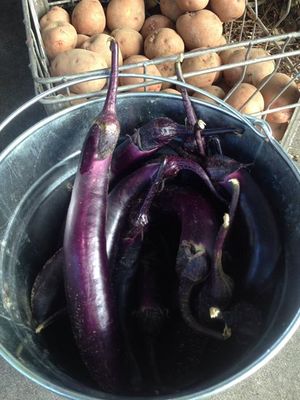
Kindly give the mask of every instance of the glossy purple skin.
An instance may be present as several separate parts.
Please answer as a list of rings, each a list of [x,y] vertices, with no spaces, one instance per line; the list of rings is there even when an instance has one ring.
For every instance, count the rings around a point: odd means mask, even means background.
[[[118,391],[120,384],[120,368],[121,360],[118,321],[106,248],[106,220],[108,197],[109,171],[113,151],[119,136],[120,128],[115,109],[118,71],[117,57],[118,45],[114,42],[112,52],[112,72],[106,101],[103,109],[88,133],[83,149],[79,168],[76,175],[67,217],[64,239],[65,266],[64,271],[65,285],[68,309],[72,325],[72,330],[83,360],[94,379],[104,391]]]
[[[209,201],[203,197],[200,193],[190,189],[182,188],[174,188],[171,190],[163,193],[159,196],[157,205],[160,210],[166,213],[174,214],[180,223],[181,231],[176,260],[176,270],[178,277],[179,284],[178,291],[178,297],[181,314],[186,323],[196,332],[219,340],[224,340],[222,334],[202,324],[196,320],[191,311],[191,296],[194,288],[208,279],[211,273],[213,253],[215,245],[215,241],[219,228],[220,220],[219,222],[218,214]]]
[[[139,163],[145,161],[173,139],[180,137],[184,137],[190,134],[184,125],[181,125],[166,117],[161,117],[152,120],[136,130],[133,135],[129,136],[116,148],[112,162],[111,169],[111,176],[110,178],[112,182],[120,177],[124,175]]]
[[[246,224],[249,234],[249,243],[251,258],[247,270],[248,271],[245,278],[245,286],[249,289],[253,289],[257,292],[264,291],[270,282],[279,260],[281,248],[278,228],[276,222],[275,217],[267,200],[258,185],[247,170],[241,169],[226,176],[226,180],[236,178],[240,183],[240,194],[239,207],[242,214],[245,219]],[[229,192],[231,192],[230,186],[226,183],[221,181],[221,185]]]
[[[218,231],[220,222],[216,212],[210,202],[206,199],[198,192],[184,188],[174,188],[162,193],[158,199],[158,203],[163,211],[174,213],[180,222],[181,227],[180,244],[183,242],[187,242],[193,244],[197,247],[202,245],[209,257],[212,257],[215,239]]]
[[[120,231],[120,226],[123,225],[124,221],[128,214],[132,199],[139,193],[143,191],[152,182],[160,167],[160,162],[146,164],[144,165],[119,182],[109,194],[109,202],[107,220],[107,250],[109,255],[111,254],[114,241],[116,240],[117,230]]]

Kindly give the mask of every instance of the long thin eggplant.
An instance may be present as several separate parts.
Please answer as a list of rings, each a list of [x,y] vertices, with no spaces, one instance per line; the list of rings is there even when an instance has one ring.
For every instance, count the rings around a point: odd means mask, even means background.
[[[246,169],[241,169],[226,176],[226,180],[220,180],[220,184],[231,194],[231,190],[226,181],[233,179],[237,179],[240,184],[240,189],[239,212],[245,221],[249,239],[248,247],[250,256],[248,265],[243,278],[244,287],[257,293],[265,292],[271,282],[272,276],[278,263],[281,249],[278,226],[277,225],[274,214],[265,196],[258,185]]]
[[[164,277],[167,261],[162,253],[162,248],[161,237],[154,228],[152,232],[148,233],[144,239],[141,253],[139,261],[139,270],[137,276],[137,286],[136,291],[137,293],[136,308],[133,314],[133,321],[135,322],[136,330],[141,338],[140,343],[143,350],[138,353],[142,355],[138,358],[147,383],[150,392],[158,394],[162,385],[160,376],[157,349],[157,343],[161,333],[167,323],[168,310],[165,306],[163,296],[165,288]]]
[[[202,132],[205,127],[205,122],[197,117],[186,88],[184,86],[180,86],[180,89],[182,96],[184,106],[187,116],[187,121],[190,126],[194,129],[195,136],[195,140],[197,144],[200,156],[205,157],[206,152],[205,149],[205,142],[202,136]],[[180,81],[184,82],[184,79],[181,66],[181,60],[178,60],[175,65],[177,77],[178,77]]]
[[[63,276],[64,256],[62,248],[61,248],[45,263],[35,280],[31,292],[31,302],[32,318],[37,324],[41,324],[62,308],[65,308],[65,300]]]
[[[200,323],[195,318],[191,310],[191,300],[194,290],[209,277],[212,267],[215,241],[219,228],[219,223],[216,211],[212,206],[209,201],[196,191],[191,189],[174,187],[160,194],[156,202],[156,206],[164,213],[170,213],[180,221],[181,231],[176,261],[176,269],[179,281],[178,298],[181,314],[186,323],[194,330],[205,335],[218,339],[223,340],[224,336],[220,333]]]
[[[235,178],[231,178],[226,181],[226,185],[231,186],[231,198],[228,213],[226,212],[223,217],[223,222],[219,230],[215,240],[211,271],[206,281],[199,290],[197,297],[197,304],[196,308],[199,321],[213,319],[219,316],[223,310],[229,306],[232,300],[233,295],[234,283],[231,277],[224,272],[222,259],[224,246],[226,240],[229,232],[233,224],[240,195],[240,186],[239,181]],[[225,340],[231,336],[231,331],[225,322],[225,326],[223,334]]]
[[[83,148],[79,167],[76,175],[67,217],[64,239],[65,267],[64,272],[67,303],[73,331],[81,356],[89,371],[102,390],[110,392],[117,391],[122,387],[121,378],[121,368],[122,360],[117,312],[106,248],[106,222],[109,176],[112,155],[120,134],[120,126],[116,113],[116,99],[118,76],[118,44],[112,40],[112,68],[107,97],[102,111],[93,124],[88,133]]]

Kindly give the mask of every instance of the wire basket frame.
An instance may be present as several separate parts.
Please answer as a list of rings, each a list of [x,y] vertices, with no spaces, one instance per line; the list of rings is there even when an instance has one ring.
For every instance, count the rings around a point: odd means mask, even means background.
[[[265,119],[268,114],[290,108],[292,109],[300,106],[300,102],[281,107],[271,108],[274,103],[289,85],[300,80],[300,47],[299,43],[300,32],[287,33],[279,27],[286,20],[291,10],[293,0],[282,2],[280,14],[276,20],[265,19],[268,12],[265,0],[255,0],[247,4],[244,15],[238,20],[224,24],[224,35],[227,40],[228,44],[216,47],[190,51],[180,55],[167,56],[133,64],[120,66],[119,70],[124,73],[131,68],[143,67],[143,83],[118,87],[120,92],[143,88],[145,92],[148,86],[158,83],[159,79],[146,79],[147,66],[157,65],[169,62],[175,63],[180,56],[182,60],[212,53],[219,53],[225,50],[243,47],[247,49],[245,61],[203,69],[184,74],[184,78],[203,75],[208,73],[219,72],[233,68],[243,67],[242,75],[238,82],[230,89],[224,100],[228,101],[229,97],[236,91],[244,79],[248,66],[270,60],[275,61],[275,68],[266,81],[258,86],[256,92],[241,106],[240,110],[254,97],[257,92],[263,88],[276,72],[286,72],[291,78],[284,88],[266,105],[264,111],[251,115]],[[75,75],[68,75],[57,77],[50,77],[49,61],[44,50],[39,27],[39,18],[47,12],[51,6],[58,5],[70,10],[74,7],[79,0],[61,0],[57,1],[45,0],[23,0],[24,17],[30,61],[30,66],[37,95],[59,84],[80,77],[94,77],[98,79],[105,76],[109,70],[96,71]],[[41,100],[47,112],[52,113],[77,102],[105,95],[106,89],[98,92],[79,94],[71,94],[69,86],[64,90],[59,90]],[[259,47],[267,50],[269,55],[258,59],[252,59],[248,58],[253,47]],[[195,87],[193,91],[204,94],[211,99],[216,99],[211,94]],[[177,76],[171,76],[170,80],[174,80]],[[108,0],[101,2],[108,4]],[[264,7],[262,16],[261,7]]]

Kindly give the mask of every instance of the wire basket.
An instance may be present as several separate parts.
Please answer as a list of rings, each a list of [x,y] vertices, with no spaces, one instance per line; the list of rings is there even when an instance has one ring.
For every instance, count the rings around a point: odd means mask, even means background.
[[[246,60],[242,62],[194,71],[184,74],[184,78],[215,72],[219,72],[236,67],[243,67],[243,72],[241,78],[226,94],[225,101],[230,97],[243,81],[248,66],[265,61],[274,60],[275,68],[273,72],[264,83],[257,87],[257,91],[261,89],[276,72],[283,72],[289,75],[290,79],[286,87],[294,82],[298,83],[300,76],[300,45],[299,41],[300,33],[297,25],[300,20],[300,0],[290,0],[283,2],[276,0],[269,1],[263,0],[255,0],[247,4],[244,15],[236,21],[225,23],[223,32],[228,44],[216,47],[190,51],[181,55],[181,60],[195,57],[206,54],[237,48],[243,46],[247,48]],[[74,7],[79,0],[61,0],[57,1],[45,0],[23,0],[24,17],[30,61],[30,67],[32,74],[36,93],[38,94],[59,84],[80,77],[94,77],[98,79],[105,76],[108,70],[99,70],[83,74],[54,77],[50,77],[49,62],[44,50],[39,27],[39,18],[47,12],[51,6],[58,5],[70,10]],[[62,91],[58,91],[40,100],[46,110],[50,114],[80,101],[106,95],[105,87],[103,91],[73,95],[68,88]],[[120,92],[127,91],[141,87],[145,88],[160,81],[150,76],[146,79],[147,66],[178,61],[178,55],[166,56],[134,64],[121,66],[119,70],[125,74],[127,69],[134,67],[144,67],[144,79],[143,83],[118,87]],[[268,114],[283,110],[288,108],[293,109],[299,107],[300,103],[295,103],[272,109],[272,104],[276,101],[286,88],[276,95],[266,106],[264,110],[251,115],[265,119]],[[269,55],[258,59],[247,59],[252,47],[259,47],[267,50]],[[298,120],[294,115],[285,134],[285,140],[291,130],[294,136],[296,129],[294,122]],[[217,99],[202,89],[194,87],[195,92],[201,93],[214,100]],[[240,108],[244,107],[256,93],[251,96]],[[170,82],[174,83],[176,76],[172,76]],[[108,3],[108,0],[101,3]]]

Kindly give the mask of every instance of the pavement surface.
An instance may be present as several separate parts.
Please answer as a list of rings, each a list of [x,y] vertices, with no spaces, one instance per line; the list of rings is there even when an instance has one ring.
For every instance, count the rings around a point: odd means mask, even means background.
[[[11,112],[34,95],[33,84],[28,66],[29,62],[25,39],[21,0],[1,0],[0,29],[0,121]],[[250,377],[222,393],[212,397],[212,400],[296,400],[300,399],[300,333],[299,329],[285,347],[268,363]],[[30,400],[34,399],[51,400],[58,400],[62,398],[37,385],[21,375],[9,365],[0,357],[0,400]],[[43,109],[39,104],[12,125],[1,140],[2,148],[28,127],[45,116]]]

